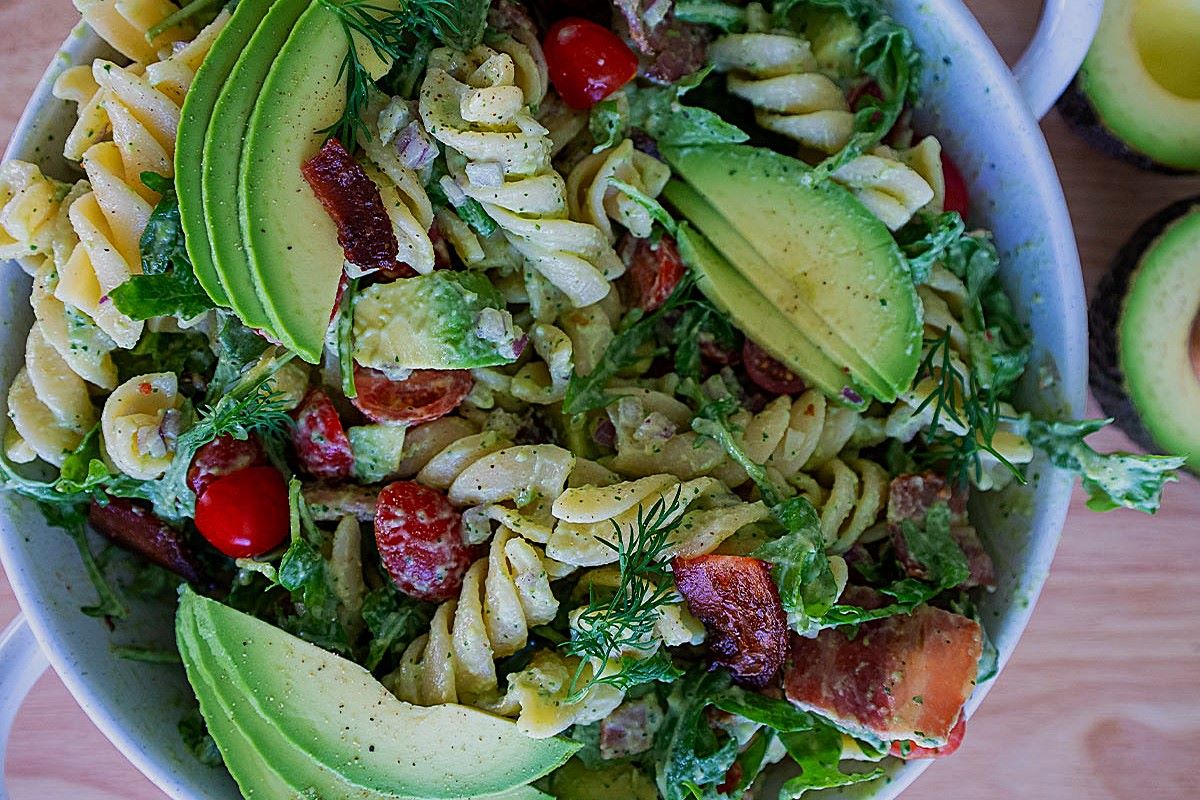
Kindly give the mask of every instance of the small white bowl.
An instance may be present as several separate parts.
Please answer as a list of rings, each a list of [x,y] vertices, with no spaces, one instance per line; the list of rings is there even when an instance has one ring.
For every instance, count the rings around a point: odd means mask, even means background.
[[[993,230],[1003,259],[1003,280],[1034,337],[1034,354],[1020,394],[1021,407],[1049,416],[1078,416],[1084,408],[1087,357],[1085,302],[1073,232],[1057,175],[1035,117],[1046,112],[1079,65],[1098,20],[1101,0],[1048,0],[1038,36],[1013,76],[960,0],[892,0],[894,17],[910,28],[925,57],[923,104],[917,115],[917,128],[937,134],[969,181],[974,221]],[[96,600],[71,539],[47,525],[31,502],[6,497],[0,504],[0,558],[25,614],[0,641],[0,766],[9,725],[22,696],[45,665],[41,650],[92,720],[139,769],[173,798],[238,798],[237,788],[223,770],[203,766],[185,749],[176,726],[192,695],[181,669],[121,660],[110,651],[114,638],[103,623],[78,611]],[[972,510],[996,562],[999,588],[981,601],[984,623],[1004,665],[1024,630],[1047,574],[1066,515],[1072,478],[1037,460],[1030,468],[1031,483],[981,498]],[[49,174],[67,178],[78,174],[59,155],[74,118],[74,107],[51,95],[52,80],[66,67],[89,61],[105,48],[82,27],[70,35],[30,102],[6,156],[39,162]],[[19,367],[31,318],[28,279],[14,265],[0,271],[0,397]],[[114,634],[124,642],[167,641],[172,635],[173,607],[138,607]],[[891,799],[911,783],[930,762],[892,763],[884,780],[827,796]],[[973,694],[966,711],[973,712],[990,686],[982,685]]]

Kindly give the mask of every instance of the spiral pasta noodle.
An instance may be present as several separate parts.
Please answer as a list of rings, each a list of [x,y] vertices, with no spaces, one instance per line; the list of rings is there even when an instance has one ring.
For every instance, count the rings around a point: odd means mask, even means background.
[[[186,25],[172,28],[164,31],[152,40],[148,36],[150,30],[178,10],[178,6],[168,0],[75,0],[75,5],[85,23],[95,31],[102,39],[132,61],[145,64],[157,59],[159,53],[176,42],[188,39],[193,32]]]
[[[833,172],[832,179],[847,189],[870,211],[893,231],[902,227],[921,209],[935,199],[935,191],[918,172],[906,164],[890,148],[880,147],[875,152],[859,156]]]
[[[567,194],[572,218],[596,226],[614,243],[616,238],[610,219],[619,223],[638,239],[650,237],[654,221],[649,211],[610,181],[617,180],[630,185],[650,197],[658,197],[670,178],[670,168],[657,159],[635,149],[632,140],[626,139],[618,145],[588,156],[572,169],[567,179]]]
[[[546,91],[544,85],[533,80],[514,56],[482,45],[465,55],[442,49],[434,52],[420,95],[420,113],[428,132],[454,152],[446,157],[459,192],[479,202],[524,259],[577,306],[588,306],[604,298],[610,290],[610,282],[625,269],[606,237],[595,225],[569,220],[565,181],[549,164],[553,144],[546,129],[529,114],[530,92]],[[507,49],[518,53],[529,48],[513,40]]]
[[[106,400],[101,416],[101,429],[107,455],[115,467],[128,476],[141,480],[153,480],[165,473],[174,458],[175,442],[181,423],[179,409],[183,399],[178,390],[178,379],[175,374],[163,372],[137,376],[123,383]]]
[[[792,139],[805,147],[825,153],[835,153],[845,146],[853,132],[854,118],[844,93],[832,79],[821,72],[809,42],[794,35],[780,33],[750,32],[723,36],[711,45],[709,57],[716,70],[727,74],[727,91],[753,104],[757,122],[761,127]]]

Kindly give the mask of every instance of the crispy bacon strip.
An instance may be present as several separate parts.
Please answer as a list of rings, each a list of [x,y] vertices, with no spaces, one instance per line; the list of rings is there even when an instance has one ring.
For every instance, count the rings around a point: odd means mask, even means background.
[[[928,606],[920,606],[909,616],[900,615],[860,625],[853,639],[837,628],[825,630],[812,639],[793,637],[784,685],[788,699],[800,707],[828,717],[845,729],[890,741],[907,740],[925,747],[945,746],[975,682],[982,645],[981,627],[972,619]]]
[[[122,498],[109,498],[105,505],[93,500],[87,516],[92,526],[108,539],[124,549],[131,551],[195,584],[203,582],[203,571],[182,532],[168,525],[155,515],[146,504]]]
[[[330,138],[316,155],[301,166],[302,174],[338,228],[338,240],[345,253],[347,260],[361,268],[387,270],[396,268],[399,249],[397,240],[378,188],[337,138]]]
[[[785,660],[787,647],[787,619],[767,563],[755,558],[723,555],[709,555],[688,559],[676,557],[672,562],[676,586],[691,611],[705,626],[708,632],[708,649],[716,664],[727,667],[739,682],[756,687],[766,686],[775,676]]]

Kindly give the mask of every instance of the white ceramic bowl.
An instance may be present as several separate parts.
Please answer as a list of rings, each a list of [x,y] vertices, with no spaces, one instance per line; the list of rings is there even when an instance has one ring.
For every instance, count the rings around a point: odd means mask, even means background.
[[[1082,413],[1086,383],[1085,303],[1075,242],[1058,179],[1037,123],[1075,72],[1098,21],[1101,0],[1047,0],[1039,32],[1013,76],[960,0],[891,0],[894,16],[912,31],[927,60],[918,128],[936,133],[968,178],[976,221],[994,231],[1003,260],[1003,280],[1034,335],[1034,356],[1020,396],[1023,407],[1052,416]],[[48,527],[33,504],[8,498],[0,502],[0,558],[25,613],[0,641],[0,767],[8,728],[22,696],[49,661],[91,719],[140,770],[173,798],[238,798],[236,787],[223,770],[204,767],[185,749],[175,726],[191,693],[181,669],[126,661],[112,655],[111,641],[169,639],[173,609],[139,607],[112,635],[100,621],[80,614],[79,608],[96,600],[71,540],[60,531]],[[999,588],[982,602],[985,625],[1005,664],[1025,627],[1050,566],[1067,509],[1071,479],[1039,461],[1031,467],[1032,484],[989,496],[973,510],[996,561]],[[59,156],[62,142],[73,121],[73,107],[52,97],[49,86],[64,67],[90,60],[103,48],[87,30],[77,30],[68,38],[30,103],[6,156],[39,162],[51,174],[70,178],[72,169]],[[29,281],[15,266],[0,270],[0,397],[18,369],[31,316],[28,303]],[[930,763],[889,764],[889,778],[839,796],[892,799]],[[978,687],[966,708],[973,712],[990,686]]]

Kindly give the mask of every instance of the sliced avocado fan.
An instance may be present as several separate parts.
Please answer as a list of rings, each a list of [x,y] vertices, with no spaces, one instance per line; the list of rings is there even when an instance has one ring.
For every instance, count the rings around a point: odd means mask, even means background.
[[[801,161],[764,149],[742,145],[666,148],[662,152],[684,184],[675,180],[664,194],[734,268],[755,293],[754,302],[733,304],[728,310],[740,328],[761,330],[751,338],[805,378],[842,403],[860,386],[870,396],[889,403],[909,387],[919,366],[922,341],[922,309],[905,262],[888,229],[846,190],[831,183],[810,184],[805,178],[811,169]],[[752,318],[760,314],[764,301],[790,324],[762,331],[763,323]],[[831,384],[831,367],[846,373],[835,389]],[[802,359],[796,341],[807,340]]]
[[[218,685],[231,721],[290,782],[309,784],[328,776],[359,793],[330,795],[424,800],[502,796],[526,800],[542,796],[526,785],[559,767],[580,747],[562,738],[532,739],[520,732],[513,721],[460,705],[416,706],[397,700],[363,668],[248,615],[186,590],[181,598],[176,627],[185,643],[184,659],[201,659],[188,669],[206,677],[193,684],[199,693]],[[304,775],[284,772],[284,759]],[[215,704],[210,695],[205,719]]]

